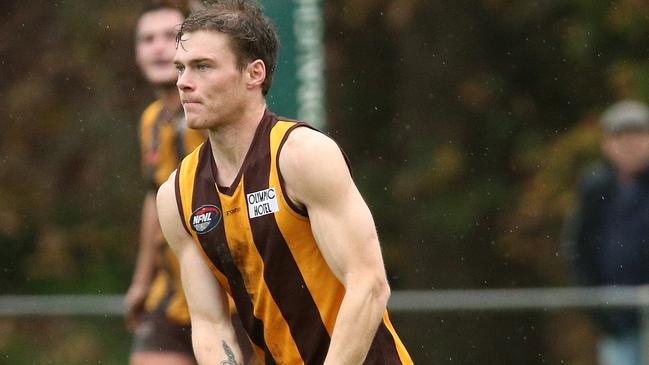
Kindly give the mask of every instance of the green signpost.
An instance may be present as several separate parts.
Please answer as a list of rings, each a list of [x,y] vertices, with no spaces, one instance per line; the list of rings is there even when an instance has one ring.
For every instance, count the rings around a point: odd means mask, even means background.
[[[279,52],[277,69],[274,77],[273,86],[267,98],[270,108],[281,116],[298,119],[309,123],[319,128],[324,128],[326,123],[325,101],[324,46],[323,42],[324,30],[324,23],[321,0],[262,0],[266,14],[274,21],[278,31],[281,44]]]

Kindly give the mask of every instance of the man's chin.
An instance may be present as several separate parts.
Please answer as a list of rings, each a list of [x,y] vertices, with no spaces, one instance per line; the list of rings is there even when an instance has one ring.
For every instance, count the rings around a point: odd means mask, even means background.
[[[191,129],[205,129],[205,126],[199,121],[189,119],[187,120],[186,121],[186,126]]]

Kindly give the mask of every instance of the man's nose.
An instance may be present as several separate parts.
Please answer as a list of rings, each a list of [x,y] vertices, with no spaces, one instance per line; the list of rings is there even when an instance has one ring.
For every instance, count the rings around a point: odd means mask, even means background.
[[[168,37],[162,36],[157,36],[154,38],[153,45],[154,49],[158,52],[166,51],[173,48],[174,46],[174,41],[171,41]]]
[[[185,71],[186,72],[179,73],[178,78],[176,84],[178,89],[181,90],[190,90],[192,87],[190,73]]]

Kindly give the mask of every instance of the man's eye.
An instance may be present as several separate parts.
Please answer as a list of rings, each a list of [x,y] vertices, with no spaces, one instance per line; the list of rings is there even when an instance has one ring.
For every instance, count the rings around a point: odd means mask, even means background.
[[[185,69],[185,67],[181,65],[176,65],[176,69],[179,74],[181,74]]]
[[[195,67],[200,71],[205,71],[210,67],[206,64],[199,64]]]
[[[138,36],[136,40],[137,43],[139,44],[143,44],[152,43],[154,39],[154,37],[150,35],[146,35],[142,36]]]

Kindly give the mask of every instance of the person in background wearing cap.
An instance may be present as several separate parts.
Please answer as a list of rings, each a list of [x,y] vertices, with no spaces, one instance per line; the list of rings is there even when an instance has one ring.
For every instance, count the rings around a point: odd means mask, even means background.
[[[600,119],[602,132],[601,148],[604,159],[582,177],[578,189],[578,209],[566,227],[564,242],[577,284],[583,286],[635,286],[649,283],[649,107],[639,101],[625,100],[616,103],[605,110]],[[641,343],[639,331],[639,312],[632,309],[619,310],[605,310],[594,313],[595,322],[600,331],[598,353],[600,365],[641,365]]]

